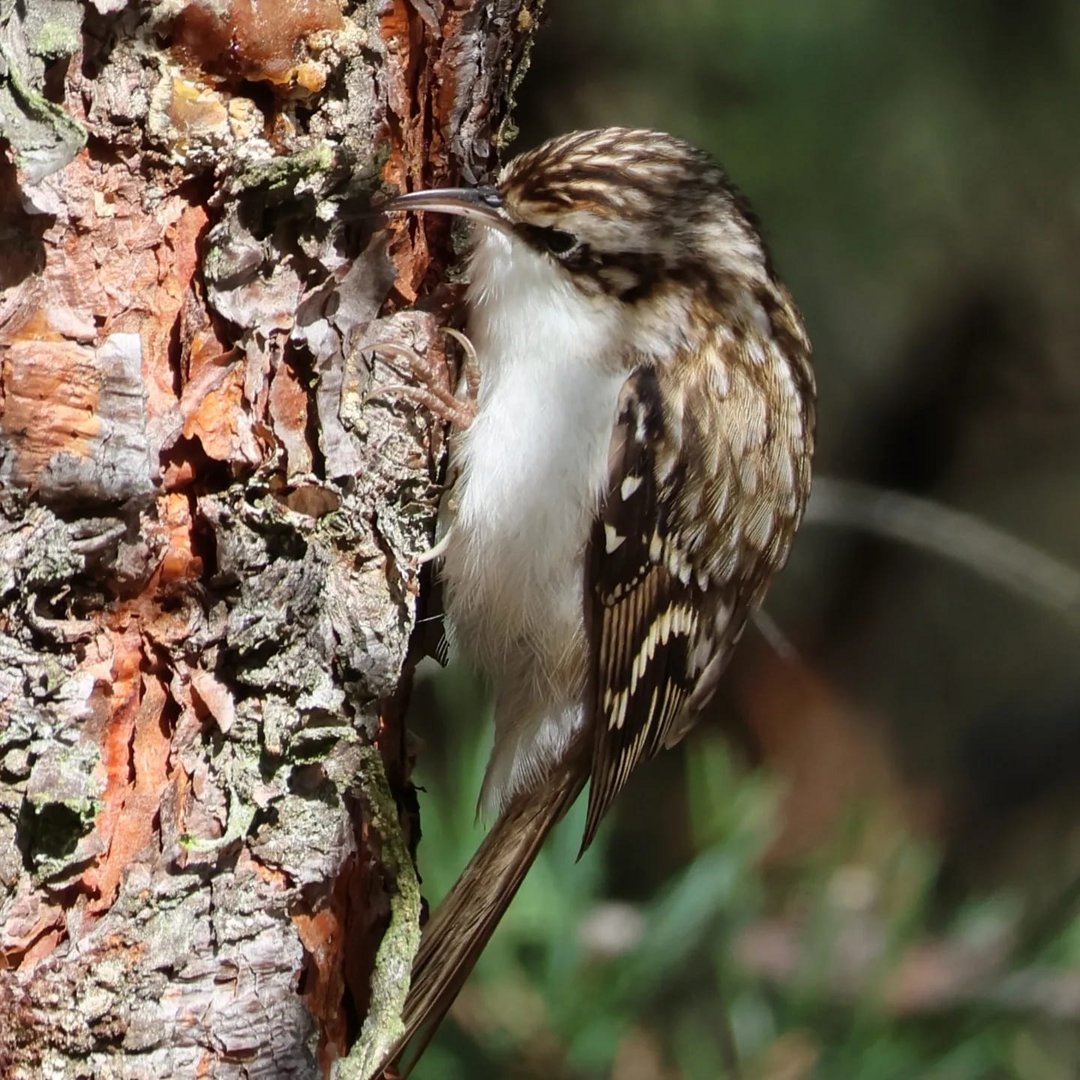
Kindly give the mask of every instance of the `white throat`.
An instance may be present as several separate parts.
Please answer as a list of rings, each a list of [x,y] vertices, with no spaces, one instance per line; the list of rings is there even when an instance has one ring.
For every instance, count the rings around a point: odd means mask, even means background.
[[[622,329],[616,304],[604,295],[588,296],[575,287],[561,268],[549,258],[499,230],[480,227],[470,262],[469,308],[471,313],[470,328],[477,350],[486,349],[484,373],[522,364],[537,372],[551,361],[566,369],[604,366],[613,371],[618,368]],[[552,400],[562,400],[564,394],[557,392]]]

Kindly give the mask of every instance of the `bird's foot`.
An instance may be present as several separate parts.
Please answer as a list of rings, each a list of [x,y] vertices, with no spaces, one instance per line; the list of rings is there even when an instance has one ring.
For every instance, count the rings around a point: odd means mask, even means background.
[[[467,337],[459,331],[451,328],[443,328],[443,333],[458,343],[463,353],[460,382],[463,393],[455,392],[452,373],[445,350],[435,353],[428,351],[421,353],[412,347],[393,342],[380,342],[372,348],[396,374],[409,377],[413,382],[374,387],[365,397],[365,402],[378,398],[399,398],[415,402],[436,417],[462,429],[468,428],[475,416],[477,395],[479,390],[479,371],[475,349]],[[388,356],[406,363],[401,367],[387,360]]]

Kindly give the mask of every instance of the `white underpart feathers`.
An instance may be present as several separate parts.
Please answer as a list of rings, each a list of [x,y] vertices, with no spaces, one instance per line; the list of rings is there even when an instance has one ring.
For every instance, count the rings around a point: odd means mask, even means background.
[[[480,227],[471,267],[469,333],[482,374],[476,416],[469,428],[453,437],[452,460],[460,471],[454,492],[456,509],[443,569],[454,644],[494,682],[496,691],[495,743],[482,798],[486,810],[495,812],[562,755],[581,720],[582,657],[585,653],[582,608],[583,557],[593,517],[607,481],[609,445],[621,386],[627,374],[617,308],[606,296],[586,297],[551,260],[501,232]]]

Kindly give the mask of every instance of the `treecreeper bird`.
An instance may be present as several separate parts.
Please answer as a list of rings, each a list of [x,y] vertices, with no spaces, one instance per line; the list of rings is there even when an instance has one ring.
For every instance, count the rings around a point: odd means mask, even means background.
[[[484,842],[423,932],[395,1056],[422,1029],[428,1035],[448,1009],[548,834],[586,785],[590,788],[582,852],[635,767],[681,739],[711,696],[748,618],[787,557],[809,493],[815,393],[808,338],[791,297],[777,278],[752,210],[711,157],[680,139],[653,131],[610,128],[560,136],[510,161],[493,187],[421,191],[397,197],[386,208],[462,215],[473,223],[467,330],[481,374],[474,417],[451,441],[451,464],[457,473],[448,528],[439,546],[450,642],[495,685],[495,739],[481,800],[496,819]]]

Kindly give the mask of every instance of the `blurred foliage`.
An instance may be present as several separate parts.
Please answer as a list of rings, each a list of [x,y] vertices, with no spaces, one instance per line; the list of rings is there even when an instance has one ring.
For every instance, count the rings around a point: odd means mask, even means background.
[[[925,555],[821,525],[805,530],[768,606],[799,656],[765,663],[741,650],[714,715],[680,748],[640,770],[590,852],[576,865],[581,808],[549,843],[417,1074],[420,1080],[485,1077],[704,1080],[724,1076],[731,1041],[747,1078],[900,1078],[1062,1080],[1080,1075],[1080,681],[1077,620],[1053,615]],[[1080,5],[1053,0],[1029,4],[778,0],[552,0],[519,107],[523,147],[572,128],[619,123],[670,129],[713,151],[752,200],[814,339],[820,391],[818,471],[909,492],[969,511],[1075,565],[1080,565],[1080,155]],[[447,889],[483,834],[473,820],[489,725],[480,687],[454,669],[418,686],[414,725],[426,742],[416,776],[425,787],[420,864],[432,902]]]
[[[1047,941],[1016,950],[1018,902],[1005,894],[966,900],[941,924],[932,901],[939,865],[932,846],[897,832],[885,843],[871,807],[852,806],[817,848],[796,864],[767,868],[763,860],[776,833],[782,800],[777,780],[736,760],[724,739],[699,737],[686,757],[685,800],[695,854],[640,904],[612,897],[604,868],[617,832],[606,823],[590,853],[574,864],[584,819],[583,803],[555,830],[440,1033],[417,1069],[418,1080],[462,1080],[479,1077],[645,1080],[711,1080],[729,1075],[732,1045],[744,1077],[783,1080],[814,1077],[889,1080],[897,1078],[1068,1080],[1080,1058],[1080,919],[1070,920]],[[446,892],[483,833],[474,809],[488,749],[482,723],[432,733],[418,778],[425,783],[422,863],[426,893],[434,904]],[[428,714],[485,716],[484,695],[460,668],[421,682],[418,704]],[[636,853],[645,879],[656,876],[648,851]]]

